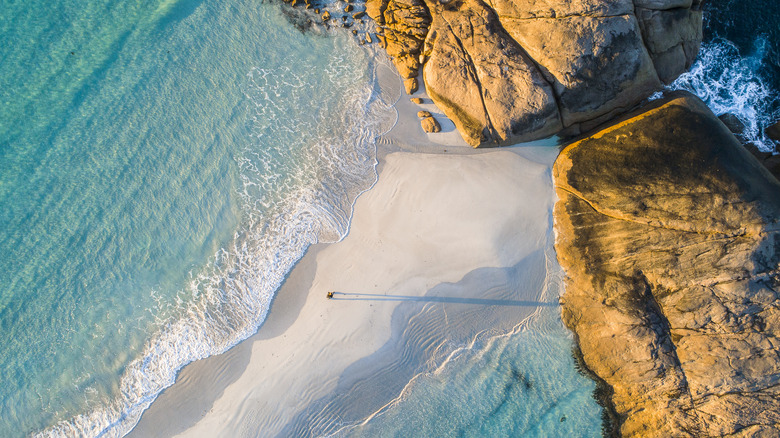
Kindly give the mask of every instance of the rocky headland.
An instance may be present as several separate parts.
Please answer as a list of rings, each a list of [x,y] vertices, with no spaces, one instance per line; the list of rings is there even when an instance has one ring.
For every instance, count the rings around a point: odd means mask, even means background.
[[[366,11],[380,27],[381,41],[407,85],[407,91],[413,93],[421,69],[428,95],[455,124],[465,140],[473,146],[505,145],[542,138],[558,133],[576,135],[629,110],[690,67],[697,54],[702,35],[701,0],[491,0],[367,0]]]
[[[555,163],[557,255],[568,277],[563,304],[564,323],[575,332],[585,365],[606,385],[611,395],[609,403],[622,436],[777,436],[780,423],[780,225],[780,184],[737,140],[724,124],[694,95],[677,95],[652,105],[565,148]]]

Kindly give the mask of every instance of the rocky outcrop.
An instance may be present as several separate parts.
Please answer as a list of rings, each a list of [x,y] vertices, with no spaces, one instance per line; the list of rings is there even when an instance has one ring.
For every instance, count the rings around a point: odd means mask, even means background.
[[[771,152],[762,151],[745,136],[746,126],[735,114],[726,113],[718,116],[718,117],[730,131],[736,135],[738,139],[743,140],[743,146],[778,179],[780,179],[780,155],[776,155]],[[777,141],[772,135],[772,129],[776,129],[780,138],[780,123],[776,123],[766,129],[765,133],[769,139]]]
[[[419,56],[431,22],[431,17],[425,4],[424,0],[368,0],[366,4],[366,12],[384,31],[384,47],[392,59],[401,76],[405,79],[414,78],[418,75],[420,66]]]
[[[605,119],[634,106],[642,99],[662,87],[643,42],[638,22],[633,13],[634,7],[631,0],[615,1],[574,1],[567,4],[562,12],[555,8],[555,2],[527,1],[514,1],[495,5],[508,31],[527,51],[546,73],[559,99],[561,116],[565,127],[599,118]]]
[[[684,94],[660,102],[565,148],[554,165],[554,180],[559,201],[555,204],[556,251],[568,278],[562,304],[564,322],[575,332],[585,365],[612,390],[611,403],[622,436],[778,436],[780,430],[780,183],[748,153],[722,123],[695,96]]]
[[[422,65],[425,85],[431,98],[452,119],[467,142],[475,146],[508,144],[545,137],[563,130],[570,134],[592,127],[634,106],[687,69],[695,58],[702,37],[700,0],[491,0],[367,0],[367,12],[387,34],[387,50],[404,79],[414,77]]]
[[[425,60],[424,79],[428,95],[453,121],[466,141],[474,146],[507,144],[549,136],[562,129],[554,94],[550,85],[517,42],[512,39],[502,27],[495,12],[479,0],[454,0],[446,5],[435,5],[431,30],[426,41],[423,56]]]
[[[768,137],[774,141],[779,142],[780,142],[780,122],[777,122],[772,125],[766,128],[765,132]]]
[[[688,0],[635,0],[636,7],[635,11],[647,49],[652,59],[659,78],[668,85],[681,74],[689,69],[698,52],[702,36],[702,23],[701,0],[694,1]]]

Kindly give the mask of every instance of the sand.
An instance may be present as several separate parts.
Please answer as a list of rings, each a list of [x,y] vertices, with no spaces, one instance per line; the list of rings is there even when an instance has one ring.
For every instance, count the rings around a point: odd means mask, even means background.
[[[441,115],[431,104],[419,106],[400,93],[397,100],[399,119],[392,131],[379,141],[379,179],[373,188],[357,199],[348,235],[340,243],[313,245],[289,275],[272,304],[269,316],[257,334],[225,353],[184,367],[173,386],[160,395],[129,436],[217,437],[330,434],[366,420],[400,396],[410,379],[443,365],[455,350],[468,347],[478,336],[514,330],[542,306],[556,306],[557,300],[541,301],[550,263],[555,263],[552,248],[551,210],[554,200],[550,169],[558,149],[549,145],[523,146],[483,152],[470,150],[451,126],[441,119],[444,133],[424,134],[415,115],[420,108]]]

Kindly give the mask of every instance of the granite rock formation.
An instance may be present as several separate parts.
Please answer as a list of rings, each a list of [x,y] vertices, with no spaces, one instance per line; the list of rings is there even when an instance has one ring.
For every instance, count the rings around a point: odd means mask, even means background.
[[[689,94],[677,94],[565,148],[554,165],[554,180],[559,199],[555,207],[557,255],[567,274],[566,291],[562,301],[563,321],[575,332],[584,363],[611,391],[611,404],[621,436],[778,436],[780,432],[780,228],[780,183],[753,157],[699,99]]]
[[[718,117],[730,131],[743,141],[743,146],[767,168],[776,178],[780,179],[780,155],[776,155],[771,152],[762,151],[754,144],[749,141],[745,136],[746,127],[742,121],[736,116],[730,113],[726,113],[718,116]],[[780,139],[780,123],[776,123],[765,130],[766,134],[769,139],[780,142],[772,137],[773,129],[776,130],[776,134]]]
[[[780,122],[777,122],[772,125],[766,128],[766,135],[771,139],[776,142],[780,142]]]
[[[441,131],[441,127],[434,117],[429,115],[430,116],[425,117],[421,119],[421,126],[424,132],[429,133],[437,133]]]
[[[394,64],[404,79],[415,78],[419,71],[419,55],[430,26],[431,18],[424,0],[371,0],[366,2],[366,13],[383,29],[384,45],[388,53],[392,57]]]
[[[403,78],[414,78],[422,67],[425,85],[430,97],[454,122],[466,141],[474,146],[503,145],[545,137],[564,130],[569,134],[590,128],[633,107],[690,67],[698,52],[702,31],[701,0],[462,0],[367,0],[367,12],[386,34],[386,48]]]

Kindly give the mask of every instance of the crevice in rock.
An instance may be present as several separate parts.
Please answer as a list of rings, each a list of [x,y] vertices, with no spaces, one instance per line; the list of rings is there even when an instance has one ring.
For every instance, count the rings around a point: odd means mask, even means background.
[[[649,58],[653,64],[653,68],[660,83],[660,78],[659,73],[648,46],[642,24],[638,17],[637,12],[637,7],[635,1],[632,1],[633,11],[632,15],[636,21],[639,32],[639,37],[642,43],[642,46],[646,54]]]
[[[514,17],[507,15],[498,15],[499,19],[503,19],[515,21],[547,20],[563,20],[571,18],[604,18],[627,17],[632,16],[632,14],[618,14],[610,15],[588,14],[567,14],[569,15],[555,16],[547,16],[525,17]]]
[[[565,125],[563,118],[563,106],[561,97],[556,89],[553,79],[554,77],[547,68],[543,66],[531,56],[529,52],[516,40],[511,36],[504,26],[500,16],[493,10],[492,12],[496,14],[497,20],[505,37],[516,44],[524,57],[524,59],[528,61],[530,67],[535,68],[541,78],[549,88],[555,102],[557,110],[557,116],[561,124],[564,129],[570,127]]]
[[[780,384],[775,384],[761,389],[760,391],[729,391],[718,393],[714,393],[706,394],[701,397],[694,399],[694,403],[698,406],[701,406],[707,399],[712,397],[721,398],[726,397],[732,395],[745,396],[747,395],[754,396],[758,393],[762,393],[769,392],[774,389],[780,389]],[[759,423],[753,423],[756,424],[761,424]]]
[[[550,78],[554,77],[550,72],[533,58],[525,48],[515,39],[511,35],[504,26],[501,15],[499,15],[491,3],[487,0],[484,6],[489,9],[489,13],[495,14],[496,22],[499,27],[501,32],[505,38],[514,43],[520,51],[522,56],[528,63],[530,68],[534,68],[541,78],[549,88],[555,102],[557,110],[557,116],[561,124],[565,128],[569,128],[564,123],[562,114],[563,108],[561,97],[558,93],[553,82]],[[505,20],[508,17],[503,16]]]
[[[486,118],[488,134],[491,138],[490,139],[493,143],[500,144],[499,138],[491,120],[485,101],[484,93],[480,78],[476,70],[476,67],[470,54],[466,49],[458,35],[454,31],[450,22],[442,15],[439,16],[447,25],[448,30],[452,35],[460,50],[462,51],[468,62],[469,72],[473,79],[478,89],[479,94],[482,107]],[[472,31],[473,33],[473,25],[471,25]]]
[[[515,43],[525,57],[525,59],[529,61],[531,67],[535,68],[544,82],[547,84],[555,101],[557,111],[557,115],[562,127],[567,129],[569,126],[565,125],[563,118],[563,106],[561,97],[557,91],[554,83],[552,79],[555,76],[551,74],[548,69],[543,66],[534,59],[522,45],[518,42],[503,28],[503,24],[501,24],[502,30],[505,33],[506,37]]]
[[[643,272],[640,270],[634,274],[634,281],[639,283],[638,285],[643,288],[643,295],[639,297],[643,302],[648,325],[663,342],[668,342],[670,349],[668,353],[672,361],[672,365],[679,373],[681,380],[681,387],[679,388],[687,398],[687,402],[691,408],[690,412],[695,423],[701,427],[702,423],[697,411],[694,408],[693,395],[691,392],[688,378],[679,358],[677,350],[677,346],[672,335],[672,327],[661,305],[657,300],[653,290],[654,289]],[[653,323],[652,318],[658,319],[657,323]]]
[[[523,51],[527,57],[527,58],[539,72],[541,77],[549,87],[557,108],[557,115],[562,127],[565,129],[571,126],[564,123],[563,116],[563,106],[561,98],[553,82],[548,77],[548,75],[552,77],[552,74],[529,55],[525,49],[518,43],[518,45]]]
[[[643,220],[637,217],[622,216],[607,212],[600,208],[593,202],[587,199],[581,194],[571,188],[558,185],[554,188],[565,192],[581,200],[590,206],[596,212],[610,218],[614,219],[638,224],[651,227],[687,233],[701,234],[718,236],[718,238],[733,238],[745,236],[750,234],[745,229],[741,229],[733,231],[710,229],[706,229],[698,230],[676,226],[666,223],[657,223],[653,220]]]

